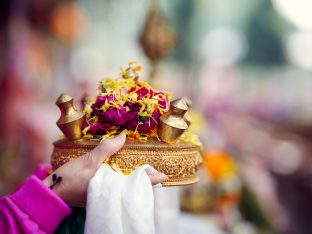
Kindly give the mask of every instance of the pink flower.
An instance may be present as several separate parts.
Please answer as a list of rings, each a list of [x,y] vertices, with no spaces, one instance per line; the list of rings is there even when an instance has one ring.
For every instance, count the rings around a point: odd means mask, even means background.
[[[132,130],[136,130],[143,133],[147,133],[151,131],[157,124],[158,126],[160,114],[159,111],[155,111],[152,116],[151,118],[147,117],[139,117],[139,121],[137,118],[129,121],[128,122],[126,126],[127,129]]]
[[[143,87],[142,87],[137,91],[138,99],[139,100],[140,100],[145,96],[148,94],[149,94],[149,90],[147,88]]]
[[[104,96],[98,96],[96,101],[92,106],[92,108],[100,108],[106,103],[110,103],[114,101],[114,98],[112,94]]]
[[[110,129],[111,125],[111,124],[96,123],[92,123],[94,124],[91,124],[89,130],[87,132],[88,134],[95,135],[102,135],[106,134],[109,129]]]
[[[120,106],[120,109],[113,108],[108,110],[107,110],[101,114],[100,113],[99,122],[108,124],[121,126],[126,124],[129,120],[135,118],[138,112],[132,111],[127,112],[126,107],[122,106]]]
[[[82,129],[84,129],[88,126],[86,114],[83,119],[82,125]]]
[[[104,96],[98,96],[96,102],[91,106],[92,110],[92,116],[97,116],[101,115],[102,111],[99,109],[106,103],[110,103],[114,101],[114,98],[112,94]]]
[[[167,101],[164,99],[162,99],[158,101],[158,104],[160,108],[167,109],[168,105]]]
[[[149,98],[153,98],[151,97],[155,96],[155,93],[152,89],[150,90],[149,91]]]

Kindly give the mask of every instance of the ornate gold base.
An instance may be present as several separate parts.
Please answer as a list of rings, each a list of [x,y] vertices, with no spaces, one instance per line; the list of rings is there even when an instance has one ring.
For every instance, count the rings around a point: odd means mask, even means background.
[[[116,163],[122,169],[129,169],[134,167],[139,164],[148,164],[152,166],[157,170],[167,175],[170,178],[163,183],[164,186],[168,186],[185,185],[195,183],[198,181],[197,173],[198,168],[202,161],[201,155],[198,146],[178,142],[172,145],[152,139],[147,142],[127,142],[121,150],[112,156],[110,158],[109,163]],[[91,140],[79,139],[81,140],[74,141],[60,140],[54,143],[54,150],[52,154],[51,163],[54,170],[56,169],[65,163],[78,157],[90,151],[99,144],[99,140]]]

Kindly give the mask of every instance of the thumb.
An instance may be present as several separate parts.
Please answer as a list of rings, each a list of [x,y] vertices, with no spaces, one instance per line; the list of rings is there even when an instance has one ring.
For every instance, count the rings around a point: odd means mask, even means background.
[[[94,165],[100,166],[103,162],[105,160],[109,157],[117,152],[122,148],[124,144],[126,139],[126,135],[122,133],[116,137],[112,139],[107,139],[100,143],[94,150],[90,152],[91,154],[91,160],[96,164]]]

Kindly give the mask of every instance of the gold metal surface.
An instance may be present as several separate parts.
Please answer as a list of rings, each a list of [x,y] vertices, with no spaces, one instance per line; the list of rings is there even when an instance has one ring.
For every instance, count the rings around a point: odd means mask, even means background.
[[[159,171],[165,174],[170,178],[163,183],[164,186],[173,186],[191,184],[198,181],[197,172],[198,168],[202,161],[201,155],[198,146],[182,143],[178,141],[173,145],[166,144],[155,139],[151,139],[147,142],[127,142],[121,150],[109,158],[109,164],[115,163],[122,169],[130,169],[139,164],[149,164]],[[65,163],[93,150],[99,144],[99,140],[93,140],[81,139],[76,141],[71,141],[61,140],[54,143],[54,150],[52,154],[51,163],[54,170],[56,169]]]
[[[90,106],[95,102],[96,98],[96,97],[90,95],[89,96],[86,92],[82,97],[80,101],[81,103],[81,108],[83,109],[87,107],[88,106],[92,107]]]
[[[166,114],[160,117],[159,125],[158,130],[158,134],[161,140],[167,143],[174,143],[183,133],[188,127],[188,126],[184,118],[184,116],[188,109],[188,107],[184,100],[185,99],[179,99],[172,101],[170,104],[170,111]]]
[[[190,127],[191,123],[191,118],[189,114],[189,110],[185,113],[184,118],[184,119],[188,126]],[[184,97],[183,98],[188,107],[188,109],[190,109],[192,105],[192,101],[187,97],[186,96]]]
[[[187,111],[184,116],[184,119],[188,126],[192,125],[191,124],[191,118],[189,114],[189,111]]]
[[[65,136],[67,140],[75,140],[80,139],[82,135],[82,131],[81,127],[83,119],[83,115],[81,112],[77,111],[73,103],[73,98],[70,96],[66,94],[62,93],[59,97],[56,102],[56,104],[59,108],[61,112],[61,116],[60,117],[56,123]]]
[[[186,96],[183,97],[183,98],[189,109],[191,108],[192,104],[192,102],[190,98]]]
[[[175,44],[175,35],[172,28],[170,27],[165,18],[162,14],[160,7],[157,1],[152,1],[152,6],[147,16],[141,33],[139,37],[139,42],[145,54],[149,60],[151,65],[150,75],[148,76],[150,82],[154,82],[157,72],[157,65],[159,61],[163,58],[171,51]]]
[[[175,37],[173,31],[159,10],[156,6],[152,9],[151,9],[147,16],[143,30],[139,38],[139,41],[146,55],[151,62],[157,62],[169,53],[169,52],[173,47],[175,43]]]
[[[172,111],[182,115],[184,115],[187,110],[188,110],[188,106],[186,102],[183,98],[179,98],[179,99],[174,100],[170,102],[170,106]]]

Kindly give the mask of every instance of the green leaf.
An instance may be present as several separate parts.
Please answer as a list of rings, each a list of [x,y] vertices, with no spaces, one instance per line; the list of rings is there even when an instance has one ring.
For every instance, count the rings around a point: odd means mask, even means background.
[[[139,116],[139,122],[143,122],[149,119],[149,117],[145,116]]]

